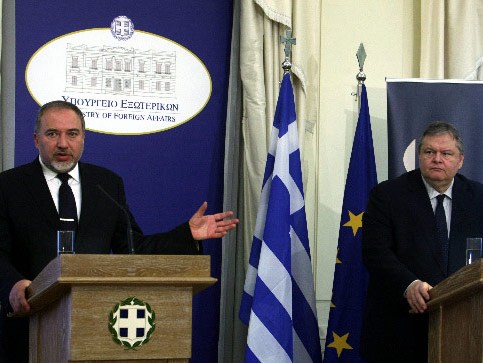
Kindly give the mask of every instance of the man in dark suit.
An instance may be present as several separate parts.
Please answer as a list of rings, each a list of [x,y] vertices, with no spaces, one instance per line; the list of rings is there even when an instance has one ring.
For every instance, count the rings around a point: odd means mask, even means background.
[[[466,237],[483,237],[483,185],[457,173],[463,164],[464,158],[463,144],[456,129],[448,123],[434,122],[425,130],[418,146],[420,168],[404,174],[393,180],[382,182],[373,189],[363,219],[363,240],[362,245],[363,261],[370,275],[361,340],[361,355],[370,363],[405,362],[427,362],[428,317],[426,312],[430,289],[451,274],[465,265]],[[438,199],[442,199],[446,224],[438,229],[435,214]],[[438,233],[445,228],[443,242],[439,242]],[[443,247],[449,241],[449,248]]]
[[[200,254],[199,240],[222,237],[239,223],[237,219],[225,219],[232,215],[232,211],[204,216],[207,206],[205,201],[190,220],[171,231],[147,236],[143,234],[127,207],[122,178],[109,170],[93,165],[79,162],[84,148],[85,124],[82,112],[75,105],[62,101],[54,101],[44,105],[39,111],[35,125],[34,142],[40,156],[31,163],[0,173],[0,344],[0,362],[28,362],[28,319],[17,317],[28,315],[30,308],[26,298],[26,289],[41,270],[57,255],[56,236],[57,230],[63,229],[58,210],[59,187],[62,183],[56,175],[69,173],[68,182],[75,200],[73,208],[77,210],[74,226],[76,232],[75,253],[107,254],[112,253],[129,253],[126,211],[132,225],[135,253],[172,254]]]

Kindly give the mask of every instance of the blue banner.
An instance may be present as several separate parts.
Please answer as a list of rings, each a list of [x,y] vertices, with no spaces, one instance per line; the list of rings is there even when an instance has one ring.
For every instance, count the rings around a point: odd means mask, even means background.
[[[388,132],[389,162],[388,166],[389,178],[394,178],[405,172],[418,167],[417,146],[417,141],[429,123],[433,121],[445,121],[454,125],[459,131],[465,146],[465,161],[460,173],[471,179],[483,182],[483,154],[482,150],[483,146],[483,83],[474,81],[458,81],[452,80],[430,81],[416,79],[388,80],[387,79]]]
[[[15,166],[34,160],[37,154],[32,138],[36,113],[40,105],[54,99],[62,99],[76,104],[85,113],[87,130],[83,161],[107,167],[123,176],[129,205],[138,223],[146,234],[168,230],[189,219],[204,200],[208,201],[208,214],[222,210],[224,145],[232,18],[232,2],[224,0],[196,2],[185,0],[149,1],[112,0],[98,1],[53,0],[49,1],[16,0],[16,13]],[[215,362],[217,358],[220,283],[195,296],[193,324],[193,362]],[[220,278],[221,256],[221,241],[205,241],[204,252],[212,256],[212,276]]]

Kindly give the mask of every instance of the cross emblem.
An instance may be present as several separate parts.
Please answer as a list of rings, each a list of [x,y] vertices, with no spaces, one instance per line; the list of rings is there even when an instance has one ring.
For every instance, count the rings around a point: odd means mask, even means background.
[[[123,338],[128,339],[132,341],[136,339],[143,338],[145,334],[146,328],[146,310],[135,306],[131,307],[126,306],[119,309],[119,335]]]
[[[286,32],[286,36],[280,36],[280,42],[285,44],[284,50],[286,59],[290,59],[292,49],[292,45],[295,45],[296,43],[296,38],[292,38],[292,32],[291,30],[287,30]]]
[[[141,346],[150,341],[152,335],[156,326],[155,317],[155,313],[147,302],[140,300],[135,297],[129,297],[115,305],[109,314],[108,328],[114,342],[129,349],[137,349]]]

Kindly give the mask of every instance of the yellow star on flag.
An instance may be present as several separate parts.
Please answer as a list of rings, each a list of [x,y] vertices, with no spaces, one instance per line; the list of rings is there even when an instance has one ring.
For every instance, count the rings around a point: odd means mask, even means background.
[[[341,352],[345,349],[351,350],[353,349],[347,342],[347,338],[349,337],[349,333],[347,333],[341,337],[334,332],[332,333],[334,340],[334,341],[328,345],[326,346],[332,348],[333,348],[337,350],[337,354],[340,359]]]
[[[352,227],[354,237],[356,235],[359,228],[362,228],[362,217],[364,213],[365,212],[363,212],[358,215],[353,214],[351,211],[348,211],[350,220],[343,225],[344,226],[348,227]]]

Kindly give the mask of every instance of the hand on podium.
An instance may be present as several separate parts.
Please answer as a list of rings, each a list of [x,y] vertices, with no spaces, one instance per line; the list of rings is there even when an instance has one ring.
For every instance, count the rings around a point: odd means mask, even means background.
[[[408,286],[405,296],[411,308],[408,312],[413,314],[420,313],[424,313],[428,307],[426,302],[430,299],[429,290],[432,289],[432,286],[425,282],[418,280],[416,280]]]
[[[25,279],[18,281],[12,288],[9,295],[9,301],[13,311],[7,315],[10,317],[19,317],[28,315],[30,312],[30,306],[27,300],[26,295],[26,290],[30,285],[32,281]]]

